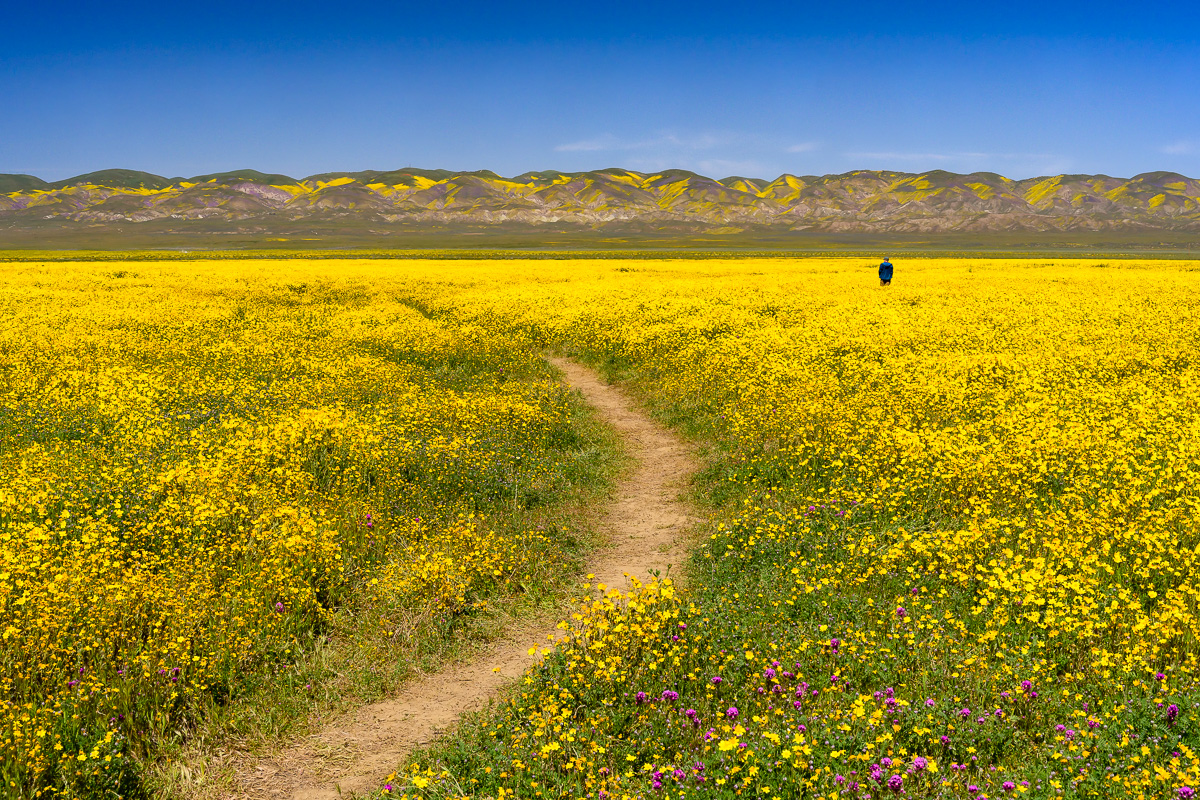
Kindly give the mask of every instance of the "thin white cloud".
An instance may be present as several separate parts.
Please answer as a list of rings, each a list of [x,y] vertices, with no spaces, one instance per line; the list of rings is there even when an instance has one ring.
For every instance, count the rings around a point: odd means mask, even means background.
[[[664,132],[650,138],[634,140],[621,139],[610,134],[602,134],[591,138],[559,145],[554,148],[558,152],[579,152],[608,151],[623,152],[662,149],[701,151],[738,143],[744,139],[744,135],[736,133],[704,132],[688,135],[682,135],[671,132]]]
[[[1196,141],[1181,140],[1174,143],[1160,147],[1160,151],[1165,154],[1172,155],[1191,155],[1200,152],[1200,146]]]
[[[961,153],[909,153],[887,152],[852,152],[844,154],[848,157],[859,159],[870,159],[896,161],[954,161],[968,159],[993,158],[1018,158],[1015,154]],[[1019,156],[1025,159],[1032,156]]]
[[[680,137],[669,133],[662,138],[661,142],[694,150],[708,150],[713,148],[737,143],[742,137],[737,134],[707,133],[707,132],[688,137]]]
[[[603,135],[590,139],[559,145],[554,149],[558,152],[582,152],[612,150],[622,149],[618,140],[610,134]]]
[[[805,142],[794,144],[785,148],[785,152],[790,153],[798,153],[811,152],[817,149],[819,146],[817,142]]]

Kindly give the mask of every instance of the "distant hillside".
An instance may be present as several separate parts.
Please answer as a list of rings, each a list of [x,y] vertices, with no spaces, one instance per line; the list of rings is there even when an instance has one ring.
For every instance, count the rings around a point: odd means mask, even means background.
[[[100,226],[168,220],[179,230],[206,220],[267,233],[286,225],[293,231],[307,224],[369,226],[371,234],[386,234],[395,226],[413,229],[489,228],[499,225],[550,226],[557,230],[662,231],[720,234],[753,231],[818,231],[832,233],[871,233],[1137,231],[1200,231],[1200,181],[1170,172],[1147,173],[1126,179],[1099,175],[1060,175],[1015,181],[993,173],[979,173],[859,171],[827,176],[784,175],[772,180],[734,176],[718,180],[680,169],[650,174],[615,168],[575,174],[541,170],[506,179],[490,171],[462,172],[415,169],[320,174],[297,180],[288,176],[241,170],[180,179],[115,168],[51,183],[26,175],[0,175],[0,230],[41,230],[50,224]]]
[[[31,175],[19,174],[0,174],[0,194],[4,194],[49,188],[49,184],[42,180]]]
[[[170,179],[140,171],[121,169],[109,169],[82,175],[48,184],[49,188],[57,189],[80,186],[100,186],[116,189],[144,189],[159,190],[169,188],[177,179]]]

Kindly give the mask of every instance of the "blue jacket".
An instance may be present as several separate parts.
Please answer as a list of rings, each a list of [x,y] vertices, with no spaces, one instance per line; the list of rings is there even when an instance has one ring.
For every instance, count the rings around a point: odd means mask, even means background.
[[[891,280],[893,275],[893,266],[890,262],[886,260],[879,265],[879,276],[880,280]]]

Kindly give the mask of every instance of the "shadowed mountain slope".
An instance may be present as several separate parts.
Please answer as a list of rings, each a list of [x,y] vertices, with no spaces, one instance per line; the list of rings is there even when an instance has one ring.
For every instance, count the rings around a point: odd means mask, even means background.
[[[369,225],[374,233],[386,233],[393,227],[442,229],[513,224],[585,230],[619,229],[717,233],[760,230],[882,233],[1153,230],[1200,231],[1200,181],[1170,172],[1149,172],[1126,179],[1100,175],[1058,175],[1015,181],[992,172],[958,174],[937,170],[920,174],[861,170],[826,176],[783,175],[773,180],[732,176],[718,181],[683,169],[649,174],[616,168],[585,172],[531,171],[510,179],[487,170],[464,172],[408,168],[397,170],[315,174],[301,180],[247,169],[174,179],[131,170],[105,170],[50,183],[29,175],[0,175],[0,229],[44,228],[47,223],[102,225],[170,220],[208,220],[257,226],[256,231],[301,226],[307,221]]]

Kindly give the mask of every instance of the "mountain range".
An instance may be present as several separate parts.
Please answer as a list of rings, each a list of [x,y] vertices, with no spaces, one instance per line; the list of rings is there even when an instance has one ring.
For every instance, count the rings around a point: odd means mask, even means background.
[[[175,178],[116,168],[51,183],[29,175],[0,174],[0,231],[156,222],[181,231],[205,221],[268,231],[285,225],[294,231],[308,225],[369,224],[373,233],[387,233],[389,229],[466,229],[513,225],[570,229],[731,233],[760,231],[895,232],[1200,231],[1200,181],[1170,172],[1151,172],[1124,179],[1101,175],[1062,175],[1015,180],[993,173],[854,171],[838,175],[808,176],[783,175],[773,180],[732,176],[718,180],[683,170],[643,173],[619,168],[584,172],[531,171],[509,179],[485,170],[469,172],[415,169],[318,174],[301,179],[248,170]]]

